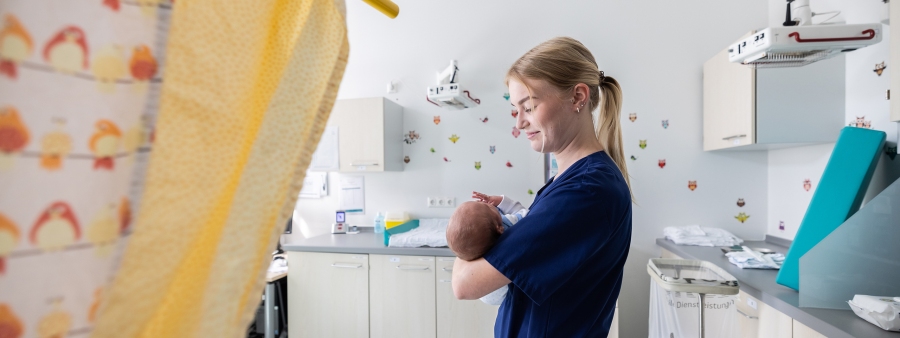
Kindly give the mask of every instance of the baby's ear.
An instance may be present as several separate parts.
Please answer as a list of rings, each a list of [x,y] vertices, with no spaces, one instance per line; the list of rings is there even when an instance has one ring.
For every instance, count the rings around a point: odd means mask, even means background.
[[[504,232],[504,228],[502,222],[502,220],[500,223],[496,225],[498,233],[502,234]]]

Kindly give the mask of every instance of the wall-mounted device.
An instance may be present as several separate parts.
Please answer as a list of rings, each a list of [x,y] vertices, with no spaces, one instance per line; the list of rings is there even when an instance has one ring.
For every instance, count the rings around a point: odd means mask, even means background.
[[[333,222],[331,234],[343,234],[347,232],[346,216],[346,212],[342,210],[337,210],[335,217],[335,224]]]
[[[450,64],[444,71],[437,74],[436,86],[428,87],[426,99],[431,103],[439,107],[443,107],[458,110],[475,107],[480,104],[480,100],[472,97],[469,91],[462,88],[458,81],[458,76],[459,70],[456,60],[451,60]]]
[[[848,52],[881,42],[882,36],[882,23],[866,24],[824,24],[841,12],[816,13],[811,11],[808,0],[787,0],[786,19],[782,27],[771,27],[760,30],[731,45],[728,50],[729,61],[757,68],[798,67],[829,58],[844,52]],[[812,24],[812,17],[822,14],[831,14],[838,13],[818,24]]]

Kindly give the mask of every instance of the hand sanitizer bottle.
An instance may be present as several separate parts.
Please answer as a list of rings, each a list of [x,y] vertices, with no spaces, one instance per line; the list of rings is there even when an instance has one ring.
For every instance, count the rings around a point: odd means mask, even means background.
[[[383,233],[385,230],[385,218],[384,213],[380,212],[378,212],[375,217],[374,226],[374,232],[377,233]]]

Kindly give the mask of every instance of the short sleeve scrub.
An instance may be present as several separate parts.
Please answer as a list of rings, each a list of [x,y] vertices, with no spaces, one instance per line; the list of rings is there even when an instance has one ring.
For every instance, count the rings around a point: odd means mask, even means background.
[[[630,191],[619,169],[605,152],[599,151],[579,160],[564,172],[550,181],[538,192],[527,216],[501,235],[497,244],[483,257],[494,267],[511,280],[507,297],[501,305],[495,325],[495,337],[607,337],[622,282],[624,264],[629,250],[632,228],[632,205]]]

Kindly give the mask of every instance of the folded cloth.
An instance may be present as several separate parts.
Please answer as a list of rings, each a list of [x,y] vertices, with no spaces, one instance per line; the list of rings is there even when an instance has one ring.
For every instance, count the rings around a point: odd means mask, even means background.
[[[481,302],[491,305],[501,305],[505,299],[508,291],[508,285],[505,285],[500,288],[480,298]]]
[[[743,251],[736,251],[725,253],[731,263],[743,269],[780,269],[782,263],[784,259],[784,255],[779,253],[768,254],[764,254],[754,251],[746,246],[743,246]]]
[[[419,227],[406,232],[391,235],[389,241],[389,247],[420,247],[424,246],[431,247],[447,247],[446,232],[447,225],[449,224],[449,219],[419,219]]]
[[[741,244],[743,240],[723,229],[716,228],[702,227],[698,225],[687,225],[689,226],[669,227],[664,228],[664,233],[665,237],[679,245],[710,246],[731,246]]]

